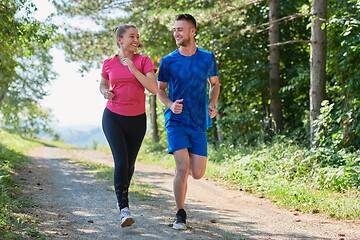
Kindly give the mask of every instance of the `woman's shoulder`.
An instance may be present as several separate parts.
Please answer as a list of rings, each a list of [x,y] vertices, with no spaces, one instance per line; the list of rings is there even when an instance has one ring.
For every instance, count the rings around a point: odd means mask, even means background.
[[[107,64],[113,61],[115,61],[113,60],[117,58],[117,55],[115,55],[111,58],[109,58],[104,60],[104,64]]]
[[[146,59],[150,59],[151,58],[147,55],[137,54],[135,54],[134,58],[137,58],[142,60]]]

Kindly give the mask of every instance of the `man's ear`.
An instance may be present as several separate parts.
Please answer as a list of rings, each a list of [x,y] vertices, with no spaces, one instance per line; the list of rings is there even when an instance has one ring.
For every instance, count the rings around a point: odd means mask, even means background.
[[[194,28],[191,28],[191,34],[194,35],[195,35],[196,31],[196,28],[192,27]]]

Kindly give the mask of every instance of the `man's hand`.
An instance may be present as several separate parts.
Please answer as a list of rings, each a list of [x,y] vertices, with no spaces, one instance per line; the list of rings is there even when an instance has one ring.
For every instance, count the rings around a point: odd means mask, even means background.
[[[170,108],[174,114],[181,114],[183,108],[183,104],[180,103],[183,102],[183,99],[178,99],[180,100],[177,100],[171,104]]]
[[[209,113],[210,117],[210,118],[214,118],[216,116],[217,112],[215,108],[213,106],[209,105],[208,108]]]

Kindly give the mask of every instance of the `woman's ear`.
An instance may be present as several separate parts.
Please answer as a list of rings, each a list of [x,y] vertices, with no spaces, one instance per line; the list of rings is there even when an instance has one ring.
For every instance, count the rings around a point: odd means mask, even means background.
[[[116,38],[116,40],[119,46],[123,45],[122,44],[122,39],[120,38]]]

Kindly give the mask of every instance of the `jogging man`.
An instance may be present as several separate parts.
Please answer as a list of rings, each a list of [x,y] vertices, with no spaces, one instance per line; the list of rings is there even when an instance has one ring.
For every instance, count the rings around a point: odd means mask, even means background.
[[[158,96],[161,102],[166,105],[165,116],[165,125],[167,133],[168,143],[168,152],[174,155],[176,166],[175,177],[173,183],[174,195],[177,209],[176,220],[173,225],[173,229],[186,229],[186,219],[185,202],[188,176],[191,175],[194,179],[198,179],[202,178],[206,170],[207,152],[207,145],[206,132],[207,128],[212,126],[211,119],[216,116],[216,111],[215,107],[220,91],[220,83],[219,83],[215,57],[213,53],[197,48],[195,41],[196,21],[193,16],[186,14],[180,14],[175,17],[174,31],[173,35],[179,48],[161,59],[158,79],[159,91]],[[210,83],[210,99],[208,96],[207,83]],[[165,91],[168,87],[168,93]]]

